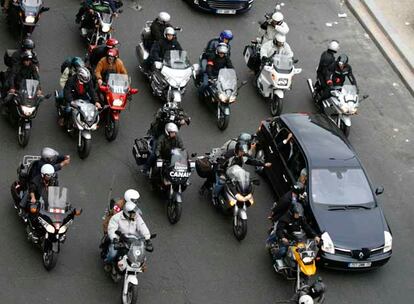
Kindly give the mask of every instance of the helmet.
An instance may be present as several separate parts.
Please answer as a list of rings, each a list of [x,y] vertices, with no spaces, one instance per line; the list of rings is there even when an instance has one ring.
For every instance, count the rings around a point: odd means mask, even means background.
[[[178,133],[178,128],[176,124],[169,122],[171,123],[167,123],[165,127],[165,131],[166,135],[169,135],[170,132],[173,132]]]
[[[328,46],[328,50],[332,51],[336,53],[339,49],[339,42],[335,40],[334,40],[330,41],[330,42]]]
[[[124,194],[124,198],[125,202],[131,202],[136,204],[137,203],[139,198],[140,198],[140,195],[138,191],[133,189],[128,189]]]
[[[224,39],[230,40],[229,41],[233,39],[233,35],[231,30],[225,30],[221,32],[219,37],[220,41],[224,41]]]
[[[304,210],[302,204],[297,202],[293,202],[290,209],[293,214],[298,214],[302,217],[304,214]]]
[[[321,278],[318,278],[318,279],[315,283],[311,285],[310,289],[309,294],[314,298],[320,297],[325,291],[326,288],[324,283],[323,283]]]
[[[251,141],[252,139],[252,138],[251,134],[247,133],[241,133],[238,138],[238,141],[243,141],[247,143]]]
[[[286,41],[286,36],[278,33],[279,34],[276,34],[273,40],[273,42],[275,45],[279,42],[280,43],[285,43]]]
[[[130,201],[127,201],[124,206],[123,209],[123,213],[125,217],[126,218],[130,220],[134,219],[135,218],[136,210],[136,204]]]
[[[46,164],[41,167],[41,176],[44,177],[51,177],[55,174],[55,170],[53,166],[50,164]]]
[[[58,158],[56,157],[60,154],[55,150],[53,149],[48,147],[44,147],[41,151],[41,159],[47,163],[52,163]]]
[[[305,168],[303,168],[300,173],[300,176],[306,176],[307,177],[308,176],[307,169]]]
[[[344,54],[341,54],[338,58],[337,60],[338,64],[347,64],[348,62],[348,56]]]
[[[33,55],[31,51],[29,50],[24,51],[21,55],[21,58],[22,62],[24,60],[31,60],[33,57]]]
[[[106,47],[110,48],[114,47],[119,44],[119,41],[116,39],[114,38],[110,38],[106,40]]]
[[[167,37],[167,35],[173,35],[175,36],[176,34],[175,29],[171,27],[166,27],[164,31],[164,37]]]
[[[272,21],[276,21],[274,22],[279,23],[283,22],[284,17],[282,13],[280,12],[276,12],[272,15],[271,19],[272,17]]]
[[[81,67],[77,69],[77,76],[78,80],[82,83],[88,83],[91,79],[91,75],[89,70],[85,67]]]
[[[33,40],[29,38],[25,38],[25,40],[24,38],[21,45],[22,49],[31,50],[35,48],[35,44]]]
[[[75,68],[84,67],[85,65],[85,64],[81,58],[79,57],[73,57],[71,61],[71,66]]]
[[[229,49],[227,44],[225,43],[219,43],[216,49],[216,54],[222,53],[226,55],[227,54]]]
[[[302,295],[299,299],[299,304],[313,304],[314,302],[312,297],[308,295]]]
[[[108,50],[107,53],[107,57],[113,57],[118,58],[119,56],[119,52],[117,48],[112,48]]]
[[[248,151],[248,147],[246,143],[242,141],[238,141],[236,144],[235,148],[235,152],[237,155],[240,151],[241,152],[247,153]]]
[[[303,193],[305,189],[304,190],[304,186],[301,182],[297,182],[293,187],[293,190],[292,190],[295,194],[299,195]]]
[[[166,23],[170,21],[171,17],[170,16],[167,12],[160,12],[158,18],[161,21]]]

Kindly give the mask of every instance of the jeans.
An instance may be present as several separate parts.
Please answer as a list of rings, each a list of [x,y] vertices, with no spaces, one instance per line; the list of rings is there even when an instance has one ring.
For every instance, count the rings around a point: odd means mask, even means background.
[[[147,161],[144,166],[143,170],[145,171],[143,172],[148,172],[152,166],[155,162],[156,158],[156,154],[155,153],[158,139],[153,136],[151,140],[151,150],[150,154],[147,159]]]
[[[216,173],[216,180],[214,186],[213,192],[213,196],[214,198],[218,198],[219,194],[220,194],[224,187],[224,182],[220,177],[218,173]]]
[[[111,243],[108,248],[108,253],[105,259],[104,260],[105,263],[112,263],[116,257],[118,253],[118,250],[116,250],[113,243]]]

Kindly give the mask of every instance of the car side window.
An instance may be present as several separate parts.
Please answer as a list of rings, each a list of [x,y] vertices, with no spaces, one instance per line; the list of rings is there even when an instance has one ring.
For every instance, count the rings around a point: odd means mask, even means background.
[[[291,143],[292,149],[291,157],[287,160],[287,164],[290,171],[295,181],[298,181],[301,172],[303,168],[306,168],[306,163],[303,155],[297,143],[294,139],[291,139]]]

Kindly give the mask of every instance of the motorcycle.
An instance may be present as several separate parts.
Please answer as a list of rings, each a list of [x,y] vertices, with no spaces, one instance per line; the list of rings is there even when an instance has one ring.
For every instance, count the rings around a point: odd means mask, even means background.
[[[318,101],[320,97],[320,92],[316,92],[311,79],[308,79],[307,82],[313,98],[316,105],[321,107],[321,111],[331,119],[338,127],[344,134],[347,138],[349,136],[351,125],[351,116],[357,114],[359,103],[369,97],[368,95],[364,95],[362,99],[359,99],[356,86],[352,85],[334,86],[331,90],[331,97],[327,99],[322,101],[321,105],[318,105]]]
[[[115,245],[115,249],[118,250],[118,254],[119,258],[117,262],[113,263],[111,273],[112,279],[117,283],[120,279],[120,274],[124,275],[123,283],[122,298],[122,304],[132,304],[137,303],[138,297],[138,274],[147,270],[146,260],[147,260],[145,252],[152,252],[153,251],[152,247],[147,247],[145,243],[145,238],[132,235],[123,235],[117,230],[117,234],[120,238],[119,243]],[[155,238],[157,234],[152,234],[151,239]]]
[[[138,89],[130,88],[130,80],[127,75],[110,73],[106,85],[102,85],[99,87],[99,91],[106,95],[103,98],[105,102],[109,106],[106,111],[102,113],[105,120],[105,136],[108,141],[113,141],[117,137],[119,126],[120,112],[124,110],[128,101],[131,100],[131,95],[138,93]]]
[[[260,60],[258,60],[257,46],[257,44],[253,44],[252,46],[246,46],[244,53],[244,58],[246,63],[249,68],[257,73],[256,82],[256,86],[260,94],[270,102],[270,111],[272,116],[279,116],[282,112],[283,106],[283,102],[285,91],[290,90],[292,86],[293,76],[302,72],[302,68],[295,68],[294,64],[298,62],[292,58],[292,57],[280,54],[276,54],[267,62],[263,66],[260,70]]]
[[[50,8],[43,6],[43,0],[21,0],[19,1],[11,1],[11,5],[8,11],[7,15],[9,24],[12,29],[20,28],[20,33],[22,38],[32,34],[36,25],[39,20],[40,16],[43,12],[49,11]]]
[[[323,303],[325,299],[324,293],[325,289],[323,284],[321,278],[316,276],[316,262],[319,249],[314,240],[306,238],[306,234],[303,230],[295,233],[294,240],[289,242],[287,253],[282,259],[276,259],[273,266],[276,272],[289,280],[295,280],[295,285],[294,290],[295,294],[294,299],[298,300],[300,296],[306,294],[312,296],[314,303]],[[277,242],[268,247],[270,255],[273,256],[272,253],[279,250]],[[268,237],[273,237],[276,232],[276,228],[277,222]]]
[[[109,5],[103,2],[104,3],[93,3],[90,8],[93,10],[94,17],[94,28],[92,29],[80,28],[81,32],[81,36],[85,38],[90,46],[94,46],[104,44],[106,40],[112,37],[112,32],[113,30],[112,25],[115,11],[114,13]],[[88,17],[84,15],[81,19],[88,18]]]
[[[100,113],[110,106],[106,105],[100,110],[96,109],[96,105],[80,99],[72,101],[69,108],[70,113],[66,113],[67,107],[63,106],[60,100],[58,92],[56,90],[55,97],[58,117],[64,119],[66,123],[63,127],[67,130],[68,133],[73,134],[77,129],[78,133],[78,141],[77,145],[79,157],[83,159],[87,158],[90,152],[92,136],[91,135],[91,131],[95,131],[98,127]],[[65,116],[69,116],[67,120]]]
[[[195,65],[191,66],[187,52],[185,51],[172,50],[165,52],[163,62],[158,61],[154,62],[155,69],[147,73],[143,67],[144,61],[149,57],[148,53],[144,48],[143,42],[137,46],[137,55],[139,63],[139,68],[142,73],[144,73],[149,80],[153,95],[159,97],[166,102],[176,102],[178,103],[182,101],[182,97],[185,93],[187,85],[191,78]]]
[[[29,241],[39,245],[42,249],[42,258],[45,269],[49,271],[55,267],[56,265],[61,245],[66,241],[66,234],[69,226],[73,224],[74,216],[78,216],[82,213],[82,209],[77,209],[72,207],[68,200],[67,193],[67,188],[61,187],[49,186],[47,196],[47,201],[42,198],[34,204],[30,203],[28,210],[29,214],[24,220]],[[14,206],[20,217],[22,214],[22,210],[20,210],[20,200],[16,201],[16,197],[23,199],[28,199],[28,195],[27,191],[23,192],[16,188],[14,183],[11,188],[12,196],[14,200]]]
[[[9,117],[8,118],[13,125],[17,125],[18,129],[18,142],[21,147],[25,147],[28,143],[30,138],[32,125],[32,120],[36,117],[39,105],[44,99],[48,99],[51,97],[49,93],[45,96],[37,95],[39,84],[38,80],[27,79],[22,81],[20,88],[16,93],[10,93],[7,98],[11,98],[7,103],[4,99],[2,102],[2,112]]]
[[[213,81],[209,87],[205,92],[203,99],[210,104],[217,105],[217,125],[220,130],[225,130],[229,124],[230,116],[230,104],[236,102],[237,97],[239,88],[248,82],[242,82],[241,86],[237,88],[237,78],[236,73],[234,69],[220,69],[217,79]],[[198,75],[193,77],[197,80],[195,80],[196,87],[200,87],[202,83],[201,75]]]

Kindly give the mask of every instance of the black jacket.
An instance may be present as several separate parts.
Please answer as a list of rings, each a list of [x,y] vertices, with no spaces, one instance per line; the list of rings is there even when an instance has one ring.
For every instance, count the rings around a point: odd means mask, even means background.
[[[42,159],[39,160],[34,162],[33,163],[30,169],[29,176],[29,181],[33,180],[35,177],[40,175],[41,173],[41,167],[46,164],[50,164],[54,167],[55,171],[55,172],[61,170],[62,168],[60,164],[62,162],[65,160],[65,156],[63,155],[59,155],[53,163],[49,163],[45,161]]]
[[[152,22],[150,29],[151,29],[151,38],[153,41],[157,41],[161,40],[164,36],[164,32],[165,28],[170,27],[172,27],[172,25],[168,23],[164,23],[157,18]]]
[[[208,60],[207,69],[206,69],[208,77],[210,78],[214,78],[218,76],[219,70],[223,68],[234,68],[230,58],[228,56],[220,57],[216,54],[212,60]]]
[[[170,122],[169,117],[169,111],[168,113],[162,108],[157,111],[154,121],[151,124],[150,128],[147,133],[147,134],[156,138],[160,137],[163,134],[165,129],[165,125]],[[189,123],[189,117],[184,111],[182,108],[175,108],[174,111],[175,118],[174,122],[179,128],[181,120],[185,120],[188,125]]]
[[[329,50],[325,50],[327,51],[323,52],[320,58],[319,65],[317,71],[317,75],[320,80],[322,83],[322,85],[326,84],[326,81],[330,79],[330,75],[332,74],[333,65],[336,61],[335,57],[335,53]]]
[[[12,67],[19,64],[21,61],[21,55],[26,51],[22,49],[18,49],[13,53],[11,57]],[[33,56],[32,61],[35,65],[38,65],[39,63],[37,55],[33,50],[31,50],[32,56]]]
[[[92,67],[95,67],[102,58],[106,56],[107,52],[110,49],[105,45],[100,45],[96,47],[95,47],[92,52],[89,59],[89,62]]]
[[[45,202],[47,203],[48,191],[48,186],[54,186],[56,185],[57,181],[52,179],[50,180],[48,185],[44,183],[42,178],[41,175],[37,175],[30,183],[29,188],[29,193],[34,193],[37,200],[38,200],[42,197]]]
[[[275,222],[277,221],[287,213],[292,203],[292,190],[291,190],[287,192],[279,199],[279,200],[276,206],[273,207],[271,211],[272,211],[272,221]]]
[[[40,78],[38,72],[37,67],[33,64],[26,66],[21,63],[20,63],[16,66],[14,66],[12,71],[9,76],[9,80],[8,80],[10,88],[17,89],[19,89],[21,82],[26,79],[31,79],[40,81]]]
[[[68,80],[65,85],[64,90],[64,97],[65,101],[69,104],[72,101],[77,99],[81,99],[93,103],[97,100],[95,92],[93,85],[92,80],[89,81],[89,83],[84,85],[85,87],[84,94],[79,94],[78,90],[77,89],[77,75],[72,75]]]
[[[153,44],[150,53],[150,57],[152,61],[162,61],[166,52],[170,50],[182,50],[181,46],[178,41],[174,39],[170,41],[165,38],[164,38],[159,41]]]
[[[355,78],[352,72],[352,67],[348,64],[345,66],[343,70],[340,70],[338,66],[337,66],[335,61],[332,66],[332,71],[330,79],[332,80],[334,86],[342,86],[347,78],[348,78],[351,84],[357,86],[357,83]]]
[[[208,42],[204,52],[205,52],[205,58],[208,60],[213,60],[216,54],[216,49],[218,45],[221,41],[220,42],[220,38],[213,38]],[[229,50],[227,55],[228,55],[229,58],[231,55],[230,49],[231,50],[230,44],[227,44]]]
[[[237,166],[243,167],[244,164],[255,166],[264,166],[264,162],[261,161],[255,158],[254,158],[247,154],[245,156],[241,157],[235,155],[235,151],[234,149],[230,149],[224,154],[224,158],[221,160],[219,165],[218,170],[223,172],[228,168],[234,165],[239,165]]]
[[[305,232],[308,238],[313,238],[317,236],[315,232],[306,221],[306,220],[303,216],[297,219],[296,220],[290,211],[289,213],[282,217],[277,225],[276,234],[279,239],[285,238],[292,239],[293,232],[298,232],[302,230]]]
[[[160,138],[157,144],[156,151],[156,156],[159,158],[169,161],[171,154],[171,150],[175,148],[178,148],[183,149],[184,147],[183,143],[181,139],[177,134],[176,137],[172,139],[164,134],[160,137]]]

